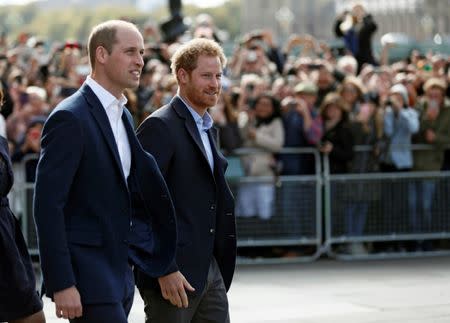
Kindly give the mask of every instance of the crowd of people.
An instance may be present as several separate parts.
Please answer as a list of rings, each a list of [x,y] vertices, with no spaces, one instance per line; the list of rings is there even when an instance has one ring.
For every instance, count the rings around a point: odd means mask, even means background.
[[[312,175],[317,171],[312,155],[280,153],[283,148],[315,148],[329,158],[331,174],[377,172],[434,171],[450,169],[450,155],[447,150],[450,143],[449,58],[439,53],[422,54],[415,50],[401,61],[389,63],[389,48],[393,44],[385,44],[381,57],[375,58],[370,44],[377,27],[375,19],[359,4],[336,17],[334,28],[336,36],[344,39],[345,49],[338,51],[310,35],[293,34],[284,44],[279,43],[269,30],[255,30],[246,34],[238,41],[225,69],[219,103],[209,111],[219,132],[220,147],[230,157],[236,148],[257,148],[263,151],[239,156],[244,176]],[[68,41],[62,44],[49,44],[38,35],[22,34],[14,43],[3,45],[0,62],[0,77],[5,96],[0,125],[0,132],[8,138],[13,161],[19,162],[29,154],[38,154],[40,150],[40,132],[47,116],[58,103],[76,91],[90,72],[86,52],[82,42]],[[145,41],[144,65],[139,86],[136,90],[127,90],[128,107],[137,126],[149,115],[171,100],[177,92],[177,82],[170,70],[170,57],[186,38],[208,38],[221,42],[218,31],[211,16],[202,13],[195,19],[191,29],[173,43],[164,43],[157,29],[151,24],[140,27]],[[242,217],[256,217],[264,221],[274,217],[275,185],[270,182],[243,183],[237,191],[236,215]],[[422,181],[408,186],[411,215],[410,224],[413,231],[429,225],[429,214],[436,187],[432,182]],[[361,235],[365,224],[349,211],[347,233]],[[430,144],[434,149],[425,151],[412,151],[411,144]],[[35,164],[27,166],[27,180],[34,181]],[[370,145],[374,150],[355,153],[356,145]]]

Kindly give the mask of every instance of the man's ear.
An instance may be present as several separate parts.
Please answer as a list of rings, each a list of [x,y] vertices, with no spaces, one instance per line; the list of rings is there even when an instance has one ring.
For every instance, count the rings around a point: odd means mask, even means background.
[[[178,79],[181,84],[185,84],[188,83],[189,79],[189,74],[185,69],[181,68],[180,68],[177,73],[177,75]]]
[[[102,64],[105,63],[106,59],[108,55],[108,53],[106,49],[102,46],[98,46],[96,49],[95,53],[96,59],[98,62]]]

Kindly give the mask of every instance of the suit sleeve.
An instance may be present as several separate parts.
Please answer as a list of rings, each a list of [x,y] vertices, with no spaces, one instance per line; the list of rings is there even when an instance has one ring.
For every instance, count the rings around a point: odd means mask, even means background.
[[[166,123],[158,117],[149,117],[139,126],[136,132],[138,140],[139,140],[144,150],[154,157],[163,176],[166,177],[170,168],[170,164],[174,151],[174,146]],[[163,276],[175,272],[179,270],[174,258],[166,272]]]
[[[41,145],[41,156],[38,164],[34,200],[34,213],[38,236],[41,263],[46,289],[49,295],[72,286],[76,283],[70,256],[66,234],[64,209],[82,154],[82,132],[78,120],[69,111],[59,111],[50,116],[44,127]]]
[[[149,117],[141,124],[137,130],[137,136],[144,150],[151,154],[155,158],[160,169],[165,178],[170,167],[170,164],[174,149],[173,143],[167,124],[162,119],[155,117]]]

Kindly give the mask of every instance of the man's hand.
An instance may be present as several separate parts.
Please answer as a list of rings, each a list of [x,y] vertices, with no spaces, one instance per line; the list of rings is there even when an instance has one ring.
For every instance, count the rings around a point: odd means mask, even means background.
[[[54,299],[56,311],[56,315],[58,318],[71,319],[77,318],[82,316],[82,307],[81,302],[80,295],[78,291],[75,286],[71,287],[54,293]]]
[[[195,290],[189,283],[181,273],[178,271],[168,275],[157,278],[160,285],[163,298],[170,301],[174,306],[188,308],[188,298],[186,292],[186,290],[193,292]]]

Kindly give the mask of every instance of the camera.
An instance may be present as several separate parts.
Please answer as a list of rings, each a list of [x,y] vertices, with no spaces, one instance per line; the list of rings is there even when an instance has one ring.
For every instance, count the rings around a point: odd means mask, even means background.
[[[255,88],[255,85],[252,83],[248,83],[247,85],[246,83],[245,90],[247,94],[252,94]]]
[[[307,65],[308,69],[313,70],[318,70],[324,65],[320,64],[316,64],[312,63]]]
[[[248,53],[246,58],[247,62],[252,63],[256,62],[258,58],[256,51],[252,50],[251,49]]]

